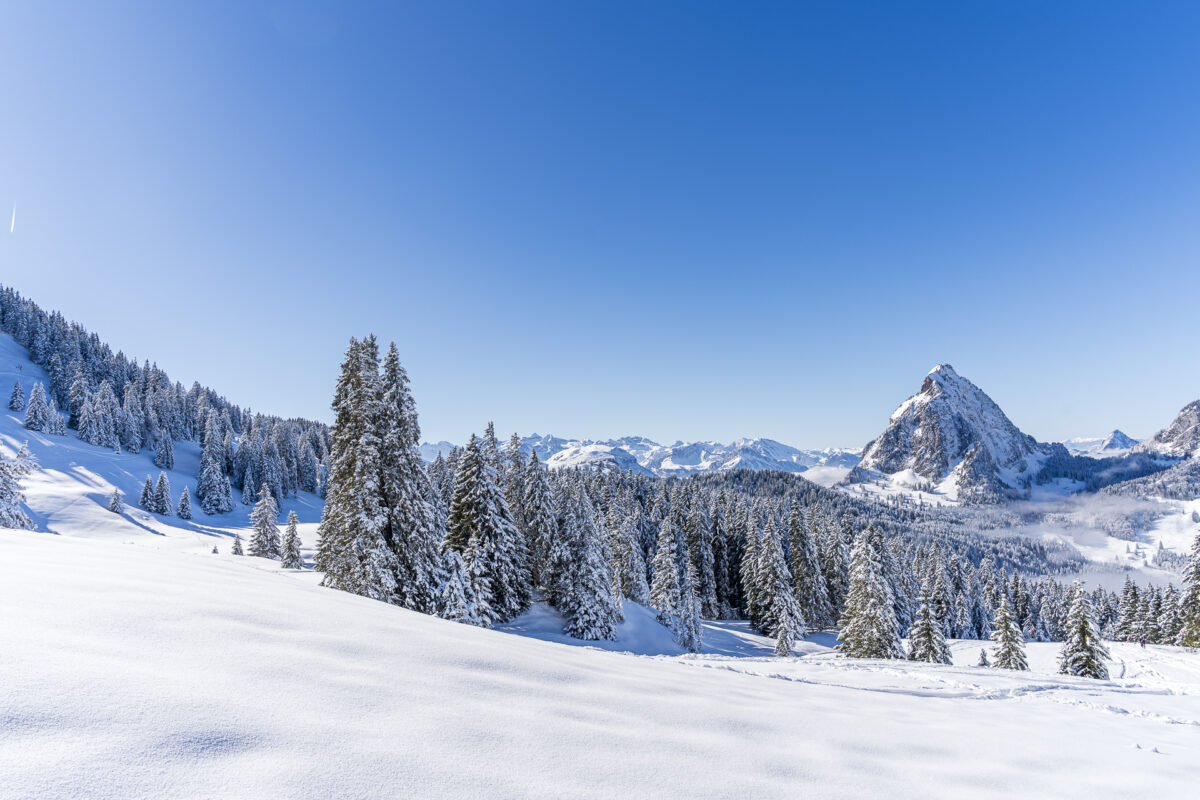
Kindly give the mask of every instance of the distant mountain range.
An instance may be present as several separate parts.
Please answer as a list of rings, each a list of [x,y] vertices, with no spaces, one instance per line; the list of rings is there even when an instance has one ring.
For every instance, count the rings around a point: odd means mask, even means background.
[[[829,486],[840,481],[881,491],[921,491],[968,503],[992,503],[1020,497],[1036,482],[1066,477],[1076,485],[1098,486],[1167,468],[1172,461],[1200,456],[1200,400],[1185,406],[1171,425],[1141,443],[1117,429],[1105,437],[1073,439],[1065,443],[1042,443],[1021,431],[986,393],[947,364],[939,364],[926,375],[918,392],[899,405],[882,433],[862,449],[838,448],[805,451],[767,438],[742,439],[729,443],[680,441],[667,446],[638,435],[606,440],[574,439],[535,434],[520,439],[523,452],[534,452],[549,469],[606,464],[640,474],[667,477],[738,469],[790,471]],[[444,441],[421,445],[421,455],[427,462],[456,446]]]
[[[831,448],[820,450],[801,450],[767,438],[742,439],[726,444],[715,442],[677,442],[671,445],[663,445],[643,436],[630,436],[607,440],[572,439],[535,434],[521,439],[523,452],[536,452],[541,461],[551,468],[574,467],[588,464],[609,463],[623,469],[646,475],[671,476],[737,469],[774,470],[802,473],[818,467],[847,471],[859,462],[858,450]],[[438,453],[447,453],[456,445],[443,441],[423,444],[420,449],[422,458],[431,462]]]

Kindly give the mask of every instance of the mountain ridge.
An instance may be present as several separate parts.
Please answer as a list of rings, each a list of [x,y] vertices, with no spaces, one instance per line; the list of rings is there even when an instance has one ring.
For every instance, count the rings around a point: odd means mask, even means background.
[[[664,445],[642,436],[632,435],[609,440],[573,439],[535,433],[521,438],[521,448],[524,453],[536,452],[540,460],[552,469],[610,462],[620,468],[647,475],[672,476],[736,469],[775,469],[801,474],[815,467],[848,470],[858,463],[858,451],[847,448],[826,448],[822,450],[804,450],[767,438],[742,438],[727,444],[714,441],[676,442],[670,445]],[[434,460],[438,453],[447,454],[454,446],[451,442],[442,441],[435,443],[423,443],[420,447],[421,457],[428,462]]]

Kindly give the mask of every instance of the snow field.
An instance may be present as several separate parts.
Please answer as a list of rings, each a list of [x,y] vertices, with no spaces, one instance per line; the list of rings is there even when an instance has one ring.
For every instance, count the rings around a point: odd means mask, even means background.
[[[313,573],[280,572],[275,562],[40,533],[0,531],[0,776],[0,797],[700,797],[1012,797],[1191,797],[1200,760],[1200,656],[1179,650],[1113,644],[1113,682],[1085,681],[1052,674],[1056,645],[1029,644],[1032,673],[892,662],[848,661],[827,651],[828,635],[803,645],[807,656],[788,659],[725,654],[639,656],[571,646],[455,624],[319,587]],[[981,642],[954,643],[956,663],[975,663]],[[722,622],[733,639],[754,636]]]

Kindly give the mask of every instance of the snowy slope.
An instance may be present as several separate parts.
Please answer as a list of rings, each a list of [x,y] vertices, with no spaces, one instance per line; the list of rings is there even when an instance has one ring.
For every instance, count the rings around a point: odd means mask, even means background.
[[[845,660],[811,644],[802,658],[637,656],[572,646],[458,625],[319,587],[314,573],[281,573],[274,562],[36,533],[0,531],[0,708],[0,798],[248,797],[728,797],[1167,798],[1192,796],[1200,766],[1200,656],[1170,648],[1112,645],[1112,682],[1097,682],[1052,675],[1055,645],[1029,645],[1033,674],[973,668],[980,643],[957,643],[954,667]]]
[[[232,513],[213,517],[204,514],[194,497],[200,456],[197,442],[175,443],[175,469],[166,471],[176,503],[186,484],[192,496],[193,520],[187,521],[151,514],[136,507],[146,475],[156,479],[160,469],[153,464],[153,452],[117,453],[79,441],[73,430],[63,437],[28,431],[23,427],[24,413],[8,410],[6,402],[0,410],[0,450],[11,456],[25,442],[42,467],[24,480],[30,515],[40,530],[75,536],[92,536],[122,540],[144,539],[149,534],[165,546],[210,549],[216,543],[224,550],[235,531],[249,531],[249,506],[242,505],[237,490]],[[47,375],[28,360],[27,353],[9,335],[0,333],[0,383],[6,398],[14,380],[21,380],[27,398],[35,380],[48,385]],[[293,509],[301,520],[300,535],[304,544],[315,544],[315,528],[320,519],[322,501],[314,495],[301,492],[299,497],[284,500],[281,515]],[[123,492],[126,509],[119,517],[106,510],[114,487]]]

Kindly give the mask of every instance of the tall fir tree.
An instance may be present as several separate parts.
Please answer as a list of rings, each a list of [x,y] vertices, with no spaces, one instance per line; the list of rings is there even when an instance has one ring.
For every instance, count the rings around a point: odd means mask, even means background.
[[[1024,636],[1016,621],[1006,594],[1001,594],[999,604],[995,614],[994,629],[990,638],[994,645],[992,664],[998,668],[1022,671],[1029,669],[1024,649]]]
[[[400,362],[397,346],[392,342],[383,361],[379,427],[382,447],[381,469],[379,483],[388,529],[386,535],[397,557],[396,604],[431,615],[437,610],[439,572],[441,568],[440,544],[445,535],[440,516],[429,500],[433,492],[419,454],[420,432],[415,403],[411,394],[408,376]]]
[[[154,490],[154,484],[150,476],[146,475],[140,496],[138,505],[143,509],[152,513],[156,511],[156,504]]]
[[[1116,640],[1125,642],[1136,641],[1140,604],[1139,588],[1127,574],[1122,591],[1120,602],[1120,611],[1116,628]]]
[[[25,394],[23,388],[19,379],[14,384],[13,389],[10,395],[8,408],[13,411],[21,411],[25,409]]]
[[[1197,535],[1193,542],[1189,559],[1183,574],[1183,590],[1178,607],[1179,629],[1176,640],[1179,645],[1191,648],[1200,648],[1200,534]]]
[[[837,525],[832,524],[827,517],[815,513],[809,518],[808,525],[817,541],[822,573],[827,590],[832,617],[837,619],[842,611],[849,586],[849,572],[850,558],[848,545]],[[821,530],[821,535],[817,535],[817,530]]]
[[[388,539],[387,508],[380,495],[379,482],[383,462],[382,443],[378,428],[380,398],[378,350],[373,335],[361,341],[351,338],[335,390],[333,405],[335,421],[330,447],[330,469],[323,516],[319,527],[315,563],[318,570],[324,572],[323,585],[386,602],[395,602],[399,566],[396,555]]]
[[[174,468],[175,461],[173,440],[168,435],[160,435],[155,450],[154,464],[162,469],[169,470]]]
[[[1071,603],[1065,625],[1066,638],[1059,655],[1059,670],[1061,674],[1107,680],[1109,675],[1105,661],[1109,654],[1101,639],[1094,620],[1090,595],[1083,590],[1081,582],[1076,580],[1071,591]]]
[[[189,487],[185,485],[181,493],[177,509],[177,516],[183,520],[191,520],[192,516]]]
[[[697,652],[701,644],[699,609],[692,588],[691,568],[682,536],[677,529],[670,514],[663,518],[659,531],[656,552],[653,561],[653,578],[650,595],[651,606],[658,611],[659,620],[673,631],[680,645],[691,652]]]
[[[26,410],[24,425],[26,429],[38,432],[53,432],[49,429],[53,426],[51,417],[52,411],[50,404],[47,399],[44,388],[40,382],[35,382],[31,390]]]
[[[304,569],[304,563],[301,553],[301,543],[298,532],[298,518],[295,511],[289,511],[284,532],[281,543],[281,568],[286,569]]]
[[[570,520],[563,528],[572,535],[568,545],[572,554],[572,562],[566,590],[562,599],[562,610],[566,618],[565,632],[574,638],[591,640],[616,639],[617,614],[611,589],[612,579],[591,501],[583,485],[577,485],[568,495],[563,515]]]
[[[225,459],[223,442],[224,432],[220,416],[215,409],[210,409],[206,417],[201,458],[201,468],[198,480],[196,494],[204,513],[211,515],[228,513],[233,507],[230,483],[225,473]]]
[[[523,538],[514,523],[497,481],[497,473],[492,463],[499,455],[488,454],[487,438],[481,440],[473,436],[461,457],[455,479],[454,495],[447,524],[446,545],[462,554],[475,583],[479,618],[486,624],[508,621],[528,608],[531,598],[528,564],[528,552]]]
[[[931,598],[931,588],[927,579],[922,588],[917,615],[914,624],[909,632],[909,660],[950,665],[952,661],[950,650],[946,642],[942,625],[935,615]]]
[[[610,505],[606,523],[606,530],[611,567],[621,596],[645,605],[649,600],[649,585],[647,579],[647,569],[640,542],[640,508],[627,492],[622,492]]]
[[[834,622],[828,592],[820,566],[817,550],[810,532],[798,505],[793,503],[788,520],[788,535],[791,553],[790,566],[794,588],[794,595],[804,617],[812,628],[820,629],[831,626]]]
[[[552,541],[556,534],[557,522],[554,498],[545,470],[541,467],[536,452],[531,452],[525,471],[523,482],[524,491],[522,504],[526,538],[530,549],[530,567],[531,579],[536,586],[543,587],[545,583],[545,572]]]
[[[169,479],[165,472],[160,472],[155,485],[153,497],[154,512],[163,515],[170,515],[172,512],[172,500]]]
[[[850,579],[840,626],[838,650],[853,658],[904,659],[892,591],[884,576],[880,552],[884,546],[881,535],[871,525],[856,538],[851,557]]]
[[[795,641],[806,634],[806,621],[800,605],[795,596],[795,585],[782,548],[782,539],[772,522],[768,522],[762,541],[760,557],[763,574],[761,581],[767,596],[767,616],[769,620],[769,634],[776,638],[775,655],[780,656],[790,656]]]
[[[127,384],[124,390],[121,415],[118,426],[118,435],[121,446],[126,452],[135,453],[140,452],[143,442],[144,421],[141,404],[138,400],[136,390],[133,384]],[[159,464],[161,468],[168,469],[172,467]]]
[[[259,500],[251,511],[250,520],[253,530],[248,549],[248,555],[279,560],[282,548],[277,524],[278,516],[278,507],[268,485],[264,482],[260,488]]]

